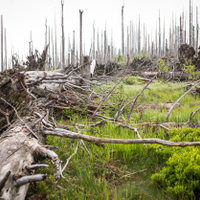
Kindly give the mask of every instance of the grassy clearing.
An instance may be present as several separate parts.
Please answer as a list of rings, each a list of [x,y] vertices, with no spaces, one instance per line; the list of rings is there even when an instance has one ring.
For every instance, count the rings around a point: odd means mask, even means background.
[[[176,199],[172,195],[158,185],[152,184],[151,175],[160,171],[169,157],[168,153],[162,154],[158,154],[160,145],[151,145],[135,144],[131,145],[113,144],[106,144],[104,149],[90,143],[84,142],[90,153],[89,154],[83,145],[80,146],[76,155],[72,158],[63,174],[65,178],[58,181],[60,188],[56,188],[55,180],[53,176],[54,170],[50,162],[46,161],[51,167],[47,169],[40,170],[40,173],[46,173],[50,174],[46,180],[35,184],[30,187],[29,196],[37,193],[46,194],[46,198],[54,200],[63,199],[153,199],[157,199],[161,200],[168,199]],[[161,81],[157,81],[149,86],[138,100],[136,104],[146,104],[174,102],[183,94],[182,84],[165,83],[164,85]],[[112,109],[105,106],[99,113],[113,117],[119,107],[121,101],[124,99],[128,102],[134,98],[137,93],[139,93],[144,84],[139,82],[136,77],[128,77],[129,81],[125,81],[119,85],[114,95],[110,98],[110,102],[115,105]],[[169,118],[170,122],[187,122],[191,112],[195,111],[200,106],[200,97],[189,94],[180,101],[181,107],[173,110]],[[81,133],[99,137],[104,137],[130,139],[136,138],[134,132],[126,128],[118,127],[111,123],[107,122],[104,126],[93,128],[93,131],[84,131]],[[167,112],[166,108],[161,108],[157,110],[148,109],[142,111],[138,109],[134,109],[131,118],[129,125],[133,126],[138,122],[164,122]],[[50,136],[46,139],[48,144],[60,147],[55,151],[59,156],[60,160],[66,162],[67,158],[73,154],[77,144],[77,140]],[[64,113],[71,117],[68,121],[64,117],[60,116],[60,123],[73,125],[77,117],[77,123],[86,125],[86,130],[92,130],[91,125],[93,122],[88,121],[87,117],[73,111],[67,110]],[[155,128],[150,127],[138,129],[142,138],[151,138],[170,139],[168,132],[161,128]],[[126,107],[121,118],[125,120],[130,107]],[[200,114],[197,113],[192,122],[197,122]],[[71,130],[76,132],[75,128],[71,128]],[[102,136],[97,133],[99,133],[107,136]],[[166,147],[171,149],[176,147]],[[104,88],[109,86],[103,85]]]

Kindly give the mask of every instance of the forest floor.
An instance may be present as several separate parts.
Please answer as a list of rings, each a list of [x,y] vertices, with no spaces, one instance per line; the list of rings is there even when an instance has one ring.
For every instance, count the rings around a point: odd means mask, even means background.
[[[72,157],[63,173],[64,178],[56,182],[53,175],[54,171],[53,166],[46,169],[38,170],[38,173],[45,173],[49,174],[46,180],[36,183],[31,184],[27,196],[27,200],[40,199],[49,199],[53,200],[64,199],[117,199],[115,200],[124,199],[166,199],[175,199],[178,197],[165,188],[152,182],[152,175],[160,172],[166,163],[170,156],[167,154],[159,153],[158,150],[162,145],[150,144],[105,144],[105,148],[94,145],[88,142],[84,142],[85,146],[80,142],[76,154]],[[71,131],[77,132],[74,123],[78,124],[78,129],[83,131],[80,133],[98,137],[105,138],[137,139],[134,131],[127,128],[123,128],[118,126],[114,123],[107,121],[100,126],[92,127],[93,122],[88,118],[84,111],[80,112],[72,110],[62,110],[62,112],[58,115],[52,111],[52,115],[62,124],[67,125]],[[147,108],[141,106],[133,109],[129,122],[127,122],[127,116],[130,106],[124,110],[120,119],[130,126],[139,128],[138,131],[142,138],[157,138],[166,140],[170,140],[170,131],[160,127],[155,127],[148,125],[139,127],[138,123],[148,122],[159,123],[164,122],[168,109],[163,106],[157,109]],[[185,82],[165,82],[158,78],[154,83],[151,83],[138,99],[136,105],[167,103],[174,103],[185,91],[184,86],[189,84]],[[141,90],[145,84],[143,81],[139,81],[138,77],[127,76],[119,85],[108,101],[108,106],[102,106],[99,113],[105,116],[113,117],[123,100],[127,102],[133,99]],[[200,98],[198,94],[194,95],[190,93],[183,98],[180,102],[181,106],[173,109],[168,121],[179,123],[188,121],[190,114],[199,108]],[[76,139],[60,138],[53,136],[47,136],[47,144],[59,147],[55,151],[59,157],[65,164],[67,159],[74,153],[78,142]],[[192,123],[197,123],[200,118],[199,111],[192,120]],[[112,87],[117,83],[111,82],[102,86],[103,88]],[[171,128],[178,131],[183,128]],[[165,147],[169,149],[174,149],[178,147]],[[46,159],[43,163],[51,164]]]

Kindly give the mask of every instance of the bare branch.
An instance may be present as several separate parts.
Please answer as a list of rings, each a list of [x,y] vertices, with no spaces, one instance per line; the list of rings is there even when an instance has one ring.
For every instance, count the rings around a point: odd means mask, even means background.
[[[16,180],[14,184],[16,186],[20,186],[24,185],[28,183],[40,181],[44,180],[47,176],[47,174],[38,174],[36,175],[24,176]]]
[[[200,84],[200,81],[198,81],[197,84],[196,84],[192,87],[179,98],[173,105],[170,109],[166,116],[165,121],[166,122],[168,122],[168,119],[171,112],[176,104],[185,96],[194,88]]]
[[[150,80],[149,81],[142,89],[136,96],[132,102],[132,103],[131,107],[127,116],[127,119],[129,122],[131,114],[136,101],[137,101],[138,98],[142,93],[148,86],[153,80],[155,77],[156,79],[157,74]]]
[[[19,116],[15,108],[9,103],[4,99],[2,98],[0,98],[2,100],[6,103],[13,108],[18,118],[26,127],[32,134],[38,141],[39,139],[38,137],[30,128]]]
[[[43,132],[45,133],[43,134],[49,135],[53,135],[61,137],[71,138],[76,139],[82,139],[89,142],[96,143],[106,143],[125,144],[159,144],[169,146],[178,146],[182,147],[191,146],[199,146],[200,144],[200,142],[175,142],[164,140],[154,138],[138,139],[117,139],[99,138],[87,135],[81,134],[66,130],[62,131],[50,130],[52,131],[47,130]]]
[[[195,112],[192,112],[189,118],[187,123],[190,123],[192,119],[195,115],[200,109],[199,107]]]

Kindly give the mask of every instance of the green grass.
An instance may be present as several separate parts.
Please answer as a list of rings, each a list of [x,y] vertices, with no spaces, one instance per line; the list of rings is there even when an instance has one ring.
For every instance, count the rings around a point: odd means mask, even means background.
[[[60,179],[57,184],[65,189],[56,188],[56,183],[54,179],[54,169],[50,161],[44,161],[51,166],[38,172],[50,174],[45,181],[37,183],[35,188],[33,184],[29,191],[29,196],[39,193],[46,194],[47,199],[57,200],[60,199],[110,199],[164,199],[174,199],[173,196],[159,186],[151,184],[151,175],[160,171],[165,164],[168,157],[167,152],[165,157],[161,154],[157,153],[160,145],[153,145],[134,144],[130,145],[116,144],[105,144],[105,149],[87,142],[85,144],[90,153],[87,152],[83,145],[80,145],[77,153],[70,161],[67,167],[63,173],[65,179]],[[184,92],[181,87],[184,83],[179,84],[167,83],[163,83],[158,80],[154,83],[150,84],[136,103],[139,104],[148,104],[170,102],[175,102]],[[119,101],[123,99],[127,102],[133,99],[138,92],[144,87],[144,83],[138,82],[135,79],[131,81],[130,75],[128,79],[131,85],[126,82],[120,84],[118,88],[109,100],[109,101],[115,105],[114,108],[105,107],[100,110],[102,114],[113,117],[120,105]],[[191,112],[195,111],[199,107],[200,101],[200,97],[189,94],[180,101],[181,107],[173,110],[169,118],[169,122],[187,122]],[[134,132],[126,128],[119,127],[112,123],[108,122],[103,126],[93,128],[95,132],[83,131],[82,134],[86,134],[97,137],[103,137],[96,132],[98,132],[111,138],[118,138],[129,139],[136,138]],[[133,109],[129,125],[134,126],[138,121],[143,122],[164,122],[167,112],[166,108],[161,108],[157,110],[150,109],[146,110]],[[48,136],[47,141],[48,144],[60,147],[56,152],[61,160],[65,163],[68,157],[73,154],[78,141],[66,138],[60,138],[53,136]],[[168,134],[163,128],[141,127],[139,131],[141,138],[151,138],[170,139]],[[86,130],[91,130],[90,125],[94,122],[89,122],[85,115],[81,115],[73,111],[63,111],[70,116],[70,120],[66,120],[61,116],[59,123],[64,123],[68,125],[73,125],[77,117],[77,123],[86,125]],[[121,118],[125,120],[130,107],[126,107]],[[192,122],[198,122],[200,115],[197,113]],[[146,169],[146,171],[135,173],[143,169]],[[70,130],[77,132],[75,128],[71,128]],[[141,111],[143,116],[140,119]],[[109,86],[113,87],[114,83]],[[106,84],[103,88],[108,87]]]

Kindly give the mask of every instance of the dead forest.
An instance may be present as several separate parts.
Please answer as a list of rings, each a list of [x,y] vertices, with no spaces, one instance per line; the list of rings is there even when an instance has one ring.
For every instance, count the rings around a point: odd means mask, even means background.
[[[69,40],[67,56],[64,41],[64,23],[62,23],[62,34],[61,53],[59,61],[56,45],[57,41],[50,40],[50,29],[45,22],[46,30],[46,36],[45,47],[41,55],[36,49],[33,53],[32,41],[30,37],[29,53],[25,61],[20,62],[18,55],[12,55],[12,67],[8,65],[4,58],[5,51],[2,44],[1,53],[0,92],[0,200],[25,200],[30,183],[41,181],[48,177],[48,174],[38,174],[37,169],[48,168],[47,164],[41,164],[43,160],[49,159],[54,167],[54,175],[57,187],[59,187],[58,180],[64,179],[63,172],[67,167],[71,159],[78,150],[79,146],[83,145],[87,151],[87,142],[104,149],[107,143],[128,145],[133,144],[157,144],[174,147],[199,146],[200,141],[184,142],[176,142],[155,138],[142,138],[138,130],[149,126],[162,128],[167,131],[173,127],[187,127],[198,128],[200,123],[191,123],[192,119],[199,110],[192,112],[187,122],[181,123],[167,121],[173,109],[180,106],[179,101],[189,93],[200,94],[199,84],[199,77],[195,76],[200,70],[199,24],[197,19],[195,27],[192,22],[193,14],[190,0],[189,15],[189,36],[185,28],[184,13],[180,17],[180,26],[173,21],[169,39],[165,39],[164,30],[161,38],[160,17],[155,41],[150,41],[150,36],[146,32],[144,26],[143,47],[141,47],[141,38],[140,21],[136,28],[132,21],[127,28],[127,36],[125,45],[124,26],[124,5],[121,9],[122,46],[118,51],[111,40],[109,45],[106,30],[101,32],[101,46],[99,30],[97,34],[93,26],[93,43],[91,44],[90,55],[85,55],[83,50],[82,25],[83,11],[80,10],[80,50],[75,49],[75,35],[71,45]],[[132,130],[137,139],[127,139],[107,138],[101,135],[99,137],[83,134],[82,124],[74,123],[75,132],[71,131],[68,125],[59,124],[56,118],[63,114],[63,110],[71,110],[86,115],[92,127],[102,126],[106,123],[110,122],[120,127]],[[183,70],[186,64],[194,66],[193,79],[185,88],[184,94],[174,102],[169,103],[140,105],[136,102],[150,84],[159,79],[165,82],[187,82],[191,76],[190,71]],[[130,101],[124,99],[116,105],[109,100],[116,91],[120,84],[124,81],[126,76],[137,76],[144,85],[138,94]],[[141,107],[145,109],[151,107],[165,107],[168,111],[164,122],[160,123],[148,122],[139,123],[133,126],[129,123],[133,110]],[[74,152],[66,161],[62,161],[55,152],[56,147],[45,144],[49,135],[64,138],[77,139],[78,143]],[[109,117],[99,112],[106,109],[110,109],[111,113]],[[1,40],[4,45],[3,39],[7,34],[3,35],[3,16],[1,16],[2,27],[1,32]],[[165,71],[160,64],[160,60],[165,62],[168,67]],[[104,89],[103,85],[111,82],[115,84]],[[129,109],[126,118],[122,117],[125,109]],[[61,17],[64,9],[64,4],[61,0]],[[198,20],[198,7],[196,14]]]

